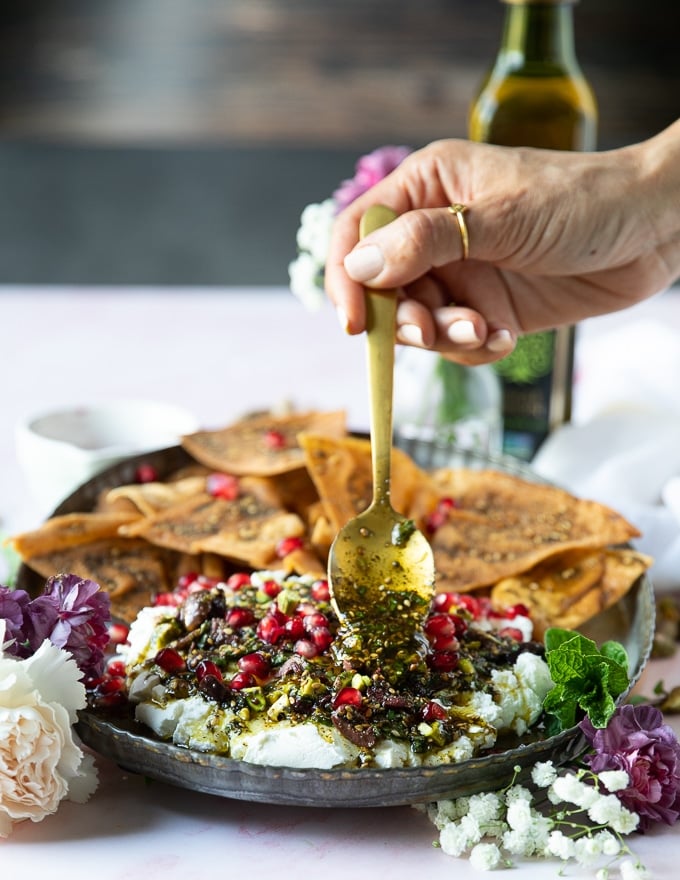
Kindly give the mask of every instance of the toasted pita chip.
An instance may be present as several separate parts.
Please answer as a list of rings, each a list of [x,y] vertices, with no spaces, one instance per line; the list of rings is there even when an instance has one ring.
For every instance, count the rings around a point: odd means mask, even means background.
[[[370,505],[373,496],[371,450],[370,441],[362,438],[350,437],[339,439],[305,432],[299,435],[299,443],[304,451],[308,471],[316,486],[332,528],[336,532],[353,517],[362,512]],[[429,511],[436,502],[438,496],[428,474],[417,466],[407,454],[399,449],[393,447],[391,466],[391,503],[396,510],[406,516],[413,516],[412,511]]]
[[[177,502],[205,491],[206,480],[204,476],[193,476],[184,478],[168,483],[154,481],[146,483],[125,485],[108,490],[103,503],[109,507],[113,506],[119,501],[128,500],[143,516],[151,516],[160,510],[170,507]]]
[[[556,556],[523,574],[501,580],[491,590],[491,604],[498,609],[519,603],[527,607],[534,625],[534,638],[542,640],[546,630],[553,625],[573,630],[613,605],[627,593],[652,562],[651,558],[629,549],[608,549],[587,553],[573,552]]]
[[[56,516],[47,520],[37,529],[19,534],[9,539],[9,543],[24,560],[87,543],[100,539],[117,535],[119,528],[139,519],[139,512],[119,512],[117,513],[72,513]]]
[[[133,524],[124,533],[130,536],[142,537],[151,543],[189,554],[214,553],[256,568],[266,567],[276,556],[276,546],[283,538],[305,534],[304,524],[298,516],[281,508],[271,482],[265,479],[243,477],[240,482],[241,491],[237,499],[230,501],[203,493],[176,504],[150,517]]]
[[[449,512],[447,521],[432,535],[438,590],[468,590],[493,584],[499,580],[528,570],[550,556],[567,550],[594,549],[624,543],[639,534],[638,530],[618,513],[597,502],[580,499],[561,489],[491,470],[461,470],[435,473],[435,480],[441,492],[454,498],[457,506]]]
[[[201,463],[216,470],[238,475],[268,476],[287,472],[304,467],[304,455],[298,444],[297,435],[305,430],[339,438],[346,434],[346,416],[344,411],[328,412],[312,412],[283,415],[261,414],[247,418],[220,430],[201,431],[182,437],[182,445],[186,451]]]
[[[139,609],[150,604],[157,593],[169,591],[174,585],[176,555],[139,539],[107,538],[32,557],[26,564],[45,578],[60,572],[68,572],[94,581],[110,593],[112,614],[128,621],[134,619]]]

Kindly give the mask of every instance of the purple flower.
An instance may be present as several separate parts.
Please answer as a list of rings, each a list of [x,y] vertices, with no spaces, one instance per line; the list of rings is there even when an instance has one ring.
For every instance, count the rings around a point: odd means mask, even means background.
[[[5,619],[5,641],[9,643],[4,653],[14,656],[27,657],[32,652],[25,643],[26,639],[24,632],[24,621],[27,608],[31,601],[29,594],[22,590],[13,590],[5,586],[0,586],[0,619]]]
[[[101,675],[104,662],[104,649],[109,639],[107,625],[110,620],[110,600],[108,594],[101,591],[96,583],[73,574],[62,574],[47,580],[39,612],[45,614],[46,619],[49,615],[44,603],[49,603],[56,612],[56,620],[47,637],[55,646],[64,648],[72,654],[77,664],[86,677]]]
[[[387,145],[379,148],[370,153],[359,158],[355,167],[355,176],[342,182],[338,188],[332,195],[339,212],[394,170],[406,157],[412,151],[409,147]]]
[[[30,657],[47,638],[53,644],[70,652],[85,677],[97,677],[102,674],[104,663],[104,650],[109,638],[107,625],[110,620],[110,598],[95,582],[70,574],[63,574],[48,579],[42,594],[33,600],[24,590],[13,590],[0,586],[0,617],[6,620],[5,641],[14,640],[6,649],[6,653],[22,658]]]
[[[680,744],[672,728],[664,723],[661,710],[649,705],[623,705],[613,715],[606,728],[595,729],[587,718],[580,723],[581,729],[594,750],[586,759],[592,771],[596,773],[606,770],[625,770],[630,781],[628,788],[615,792],[624,806],[640,816],[639,830],[645,830],[658,821],[673,824],[680,815]]]

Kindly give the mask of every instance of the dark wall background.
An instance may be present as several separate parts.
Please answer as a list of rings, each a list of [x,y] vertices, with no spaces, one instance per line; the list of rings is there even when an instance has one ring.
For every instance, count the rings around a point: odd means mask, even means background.
[[[504,9],[496,0],[61,0],[17,0],[0,11],[0,283],[285,284],[299,215],[306,203],[326,198],[341,179],[351,174],[358,154],[384,143],[422,144],[437,137],[465,136],[468,103],[497,46]],[[578,55],[600,101],[600,148],[613,147],[648,137],[680,115],[680,4],[675,0],[643,4],[636,0],[582,0],[575,8]]]

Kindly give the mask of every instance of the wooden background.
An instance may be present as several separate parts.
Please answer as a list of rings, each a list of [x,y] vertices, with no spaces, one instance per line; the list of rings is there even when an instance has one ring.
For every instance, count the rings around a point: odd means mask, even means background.
[[[498,0],[23,0],[3,4],[0,20],[0,190],[5,198],[0,214],[0,281],[89,281],[233,283],[282,283],[299,212],[308,201],[324,198],[352,169],[356,154],[384,143],[422,144],[434,138],[465,135],[468,104],[498,44],[504,8]],[[651,135],[680,115],[680,3],[676,0],[582,0],[575,8],[578,55],[597,95],[600,109],[599,148],[616,146]],[[274,217],[243,219],[247,201],[269,202]],[[267,259],[253,259],[264,237]],[[216,241],[238,243],[218,255]],[[106,250],[116,234],[116,259]]]

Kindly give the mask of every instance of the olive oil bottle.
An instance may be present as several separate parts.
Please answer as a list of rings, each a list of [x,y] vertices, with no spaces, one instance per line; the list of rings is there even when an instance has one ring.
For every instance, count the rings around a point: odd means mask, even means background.
[[[577,0],[501,0],[507,5],[499,51],[471,105],[469,119],[469,136],[471,140],[507,146],[525,146],[551,149],[588,151],[596,149],[597,110],[595,97],[579,66],[575,52],[573,6]],[[571,417],[575,327],[558,330],[521,337],[515,351],[495,365],[501,378],[503,391],[503,451],[529,461],[549,433]]]

